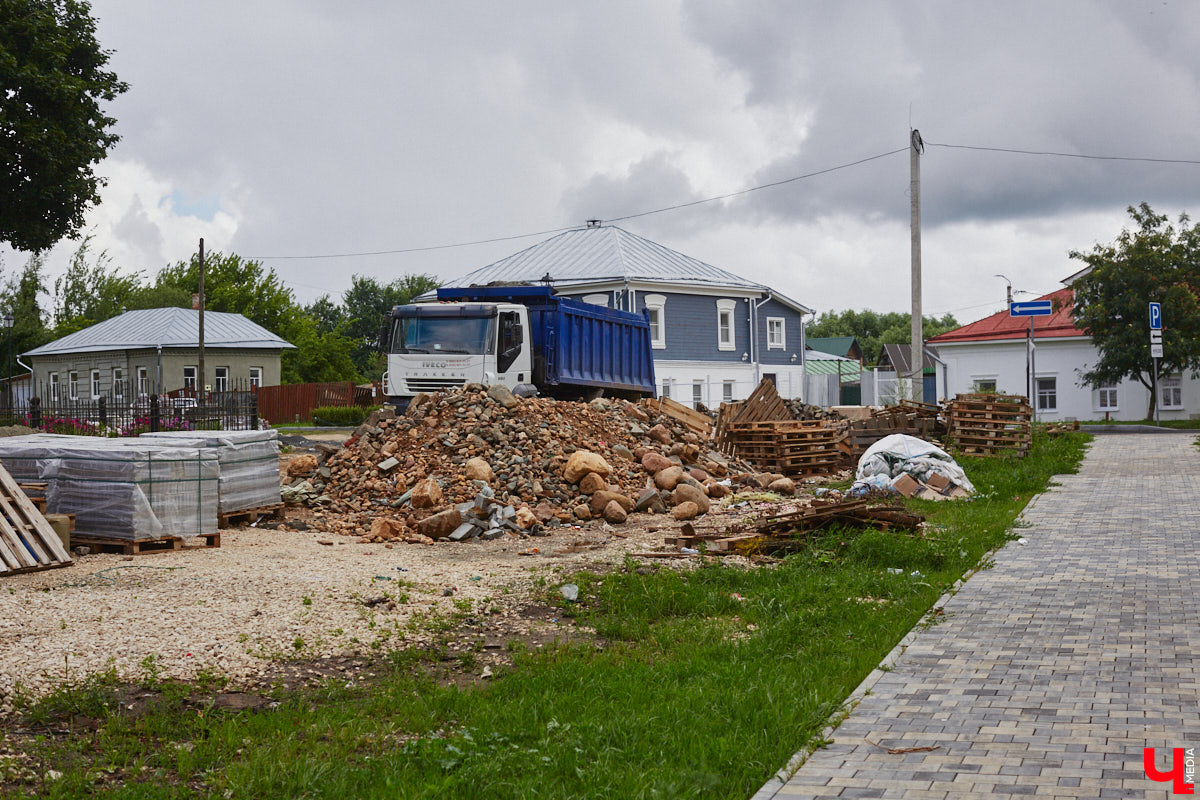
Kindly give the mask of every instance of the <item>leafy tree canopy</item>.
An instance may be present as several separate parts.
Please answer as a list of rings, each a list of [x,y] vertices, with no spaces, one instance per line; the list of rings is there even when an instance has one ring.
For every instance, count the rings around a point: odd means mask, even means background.
[[[65,236],[75,236],[83,225],[86,208],[99,202],[98,189],[104,183],[92,170],[120,138],[111,130],[116,121],[101,110],[100,101],[111,101],[129,87],[105,68],[111,52],[99,48],[89,4],[83,0],[0,0],[0,239],[21,250],[38,251],[49,248]]]
[[[345,324],[344,334],[354,342],[353,360],[360,374],[366,379],[379,379],[383,369],[383,357],[379,350],[379,336],[384,316],[393,306],[407,304],[420,294],[438,287],[440,283],[430,275],[404,275],[388,283],[383,283],[374,278],[357,275],[353,275],[351,287],[343,294]]]
[[[14,321],[13,329],[2,331],[10,340],[0,354],[4,368],[0,372],[5,375],[25,373],[25,369],[15,364],[15,356],[25,351],[42,345],[54,338],[47,328],[47,316],[41,308],[40,296],[46,294],[43,255],[33,254],[20,273],[8,276],[0,287],[0,314],[12,314]],[[14,358],[10,366],[8,348],[11,347]]]
[[[1085,263],[1090,271],[1073,282],[1075,320],[1092,338],[1099,353],[1099,361],[1080,374],[1085,385],[1115,384],[1123,379],[1137,379],[1154,395],[1152,360],[1150,356],[1148,306],[1150,302],[1162,303],[1164,356],[1159,363],[1159,374],[1200,373],[1200,225],[1190,225],[1188,216],[1181,213],[1177,227],[1144,203],[1127,209],[1134,223],[1133,230],[1125,228],[1112,244],[1097,244],[1090,252],[1072,251],[1069,256]],[[1154,411],[1152,401],[1147,419]]]
[[[900,312],[885,312],[845,310],[841,312],[824,312],[807,329],[807,337],[826,337],[855,336],[862,350],[865,363],[873,363],[878,359],[882,344],[908,344],[911,340],[911,314]],[[940,318],[929,316],[923,317],[923,332],[926,339],[956,328],[960,325],[950,313]]]
[[[55,304],[53,311],[55,339],[119,315],[130,306],[131,299],[141,290],[141,279],[139,274],[121,275],[111,264],[112,260],[106,251],[101,251],[89,267],[88,261],[91,239],[90,235],[83,239],[76,251],[65,273],[54,281]]]

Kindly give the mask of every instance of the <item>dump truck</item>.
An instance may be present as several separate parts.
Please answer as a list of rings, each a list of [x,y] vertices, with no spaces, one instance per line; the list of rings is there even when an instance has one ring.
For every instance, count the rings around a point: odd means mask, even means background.
[[[519,395],[539,394],[560,399],[594,398],[603,395],[633,399],[654,394],[655,386],[649,317],[558,296],[550,286],[529,286],[497,286],[437,289],[437,302],[396,305],[385,318],[381,341],[388,358],[383,387],[388,402],[403,410],[415,394],[460,387],[470,383],[505,386]]]

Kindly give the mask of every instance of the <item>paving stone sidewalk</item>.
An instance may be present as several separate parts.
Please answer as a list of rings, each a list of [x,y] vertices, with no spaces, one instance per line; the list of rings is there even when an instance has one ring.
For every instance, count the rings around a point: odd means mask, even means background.
[[[1200,451],[1193,436],[1129,435],[1096,438],[1079,474],[1058,476],[1059,486],[1036,498],[1023,514],[1025,545],[1011,543],[994,555],[995,567],[975,573],[945,605],[943,621],[918,633],[837,730],[830,746],[816,751],[786,783],[768,782],[753,800],[809,798],[955,798],[1033,796],[1041,798],[1171,798],[1171,784],[1151,782],[1143,772],[1143,747],[1158,747],[1157,769],[1170,769],[1170,747],[1200,748]],[[930,752],[888,754],[883,748],[938,747]]]

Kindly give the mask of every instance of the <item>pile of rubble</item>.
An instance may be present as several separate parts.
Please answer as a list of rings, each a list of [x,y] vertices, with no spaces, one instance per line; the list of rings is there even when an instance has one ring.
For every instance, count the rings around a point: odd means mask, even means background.
[[[808,404],[797,398],[782,400],[794,420],[806,421],[813,420],[828,420],[835,421],[843,418],[841,414],[835,410],[817,405]]]
[[[793,491],[792,482],[777,475],[733,474],[740,465],[710,448],[708,441],[668,416],[652,416],[643,406],[624,401],[595,400],[589,403],[515,397],[507,389],[470,384],[459,391],[416,396],[402,417],[389,408],[373,414],[341,448],[324,448],[320,456],[291,464],[285,496],[311,505],[329,530],[363,536],[366,541],[430,542],[541,533],[545,527],[598,518],[617,525],[634,512],[669,513],[681,521],[708,512],[712,500],[730,494],[730,478],[777,491]]]

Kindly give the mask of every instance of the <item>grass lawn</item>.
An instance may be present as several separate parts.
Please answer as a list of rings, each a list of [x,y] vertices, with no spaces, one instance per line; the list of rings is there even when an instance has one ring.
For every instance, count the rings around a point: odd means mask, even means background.
[[[8,762],[0,755],[1,787],[18,797],[411,798],[748,798],[802,746],[814,739],[850,693],[953,583],[1011,535],[1016,514],[1059,473],[1075,471],[1090,437],[1076,433],[1051,438],[1037,432],[1031,455],[1023,460],[962,459],[961,463],[980,492],[972,502],[909,502],[932,523],[920,536],[872,531],[831,530],[801,553],[746,569],[714,563],[683,570],[632,560],[605,574],[578,574],[579,603],[567,605],[554,586],[546,585],[547,600],[578,623],[573,642],[547,651],[519,652],[512,670],[463,689],[440,679],[436,653],[392,652],[370,684],[278,693],[275,708],[246,712],[218,711],[203,701],[213,687],[155,682],[156,698],[145,713],[124,714],[115,683],[102,677],[65,688],[5,726],[7,750],[26,754]]]
[[[1159,422],[1159,427],[1187,430],[1200,429],[1200,419],[1170,419]],[[1133,421],[1097,420],[1095,421],[1084,421],[1079,424],[1086,425],[1111,425],[1115,426],[1124,425],[1147,425],[1154,426],[1156,422],[1152,421],[1139,420]]]

